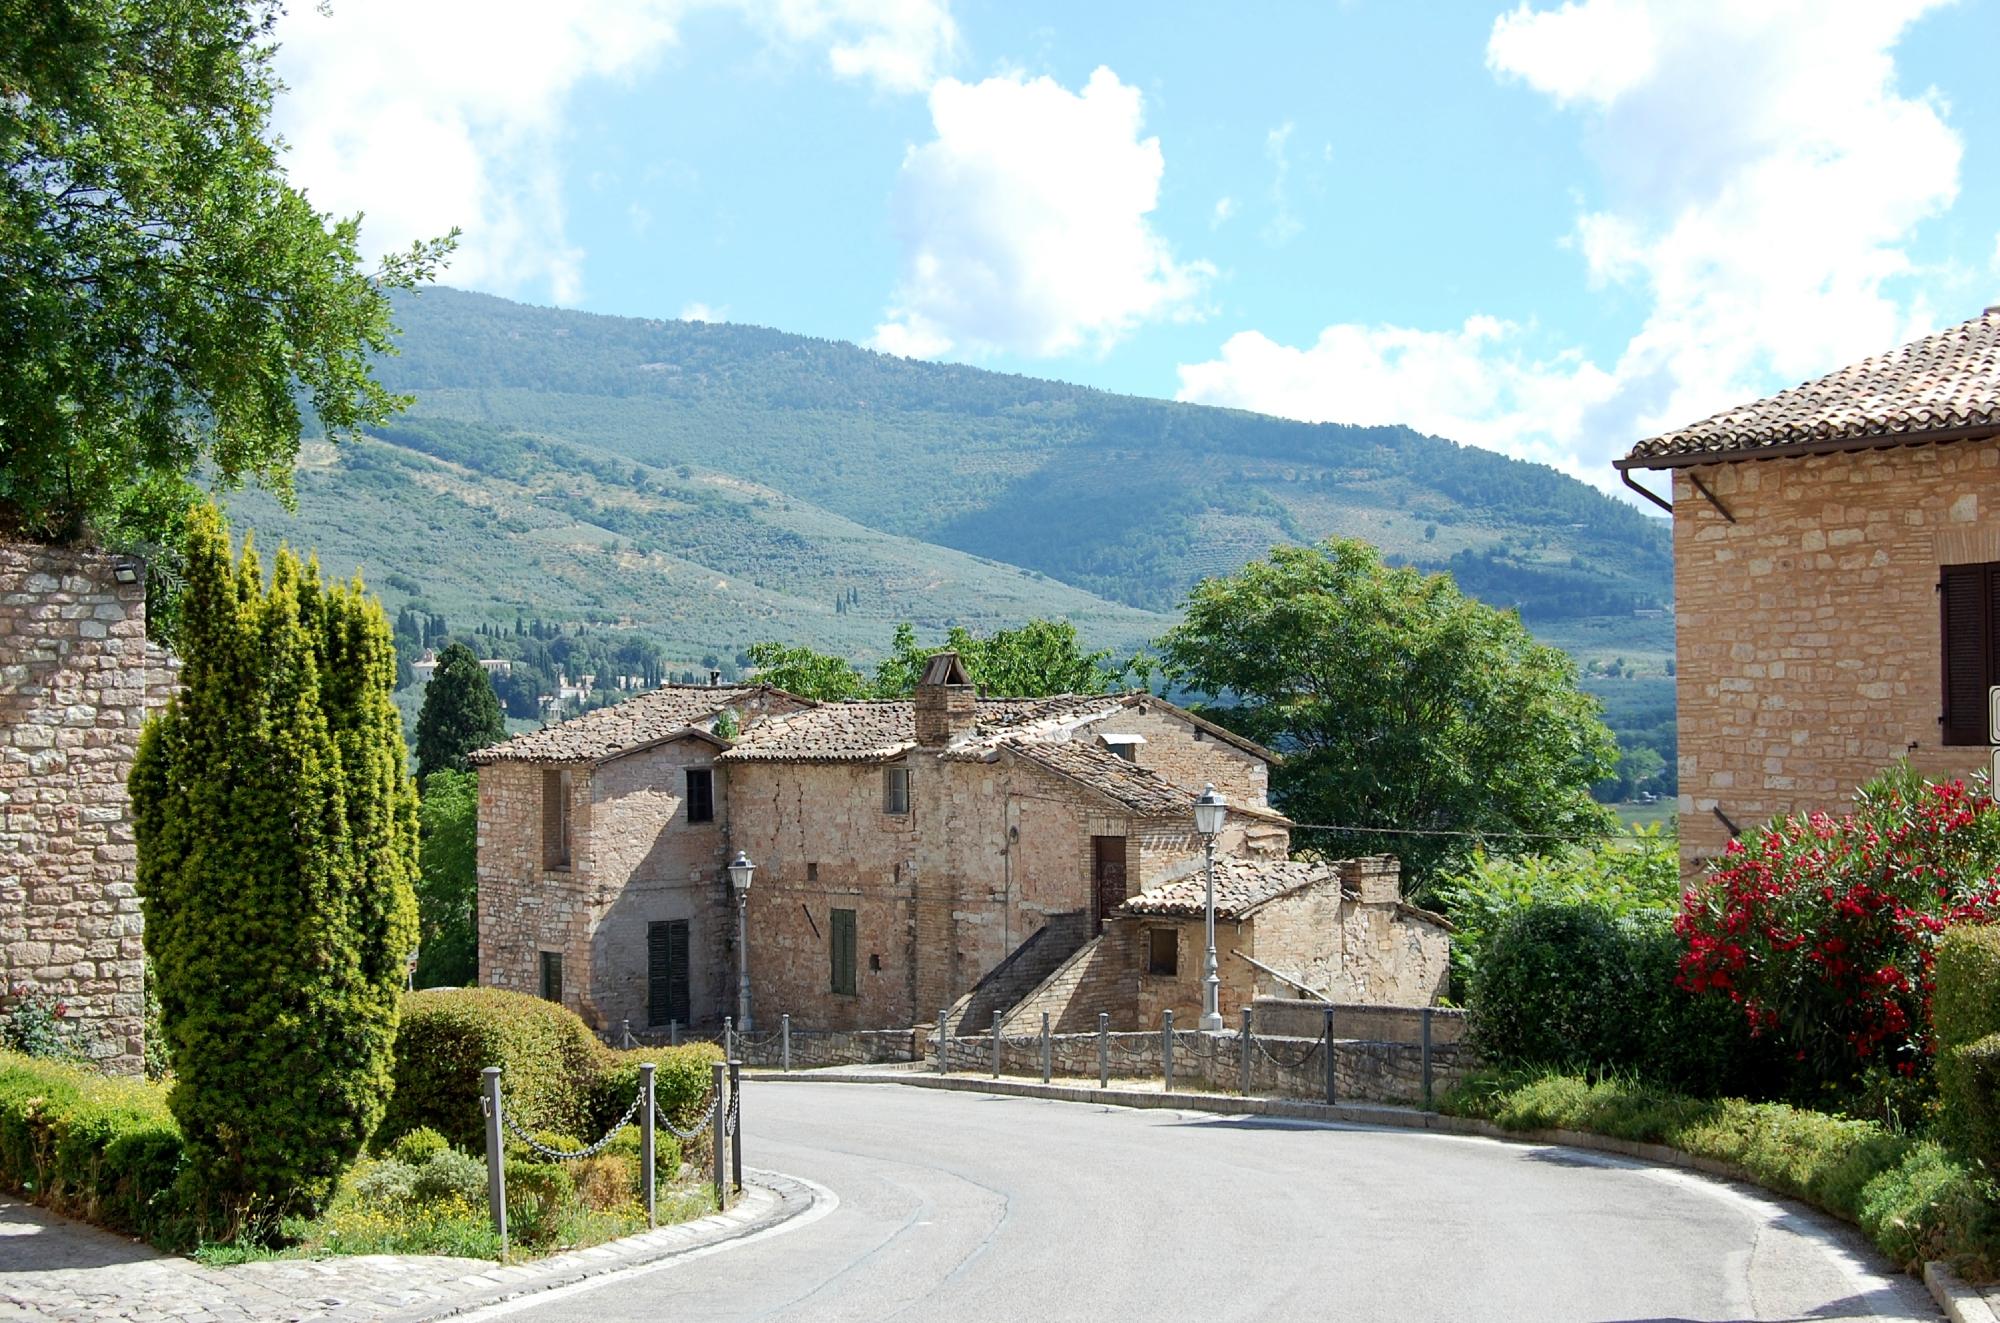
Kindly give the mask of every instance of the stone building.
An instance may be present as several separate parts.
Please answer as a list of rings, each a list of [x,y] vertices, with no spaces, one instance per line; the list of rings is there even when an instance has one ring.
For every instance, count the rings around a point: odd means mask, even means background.
[[[482,981],[558,997],[599,1026],[710,1023],[733,1011],[735,905],[723,865],[739,849],[758,867],[746,907],[753,1016],[829,1028],[872,1028],[929,1022],[1005,963],[1027,989],[1119,917],[1130,895],[1186,875],[1202,855],[1191,807],[1202,786],[1213,782],[1231,804],[1217,847],[1223,859],[1284,861],[1291,824],[1267,806],[1268,750],[1149,694],[982,700],[951,653],[934,658],[911,701],[811,703],[769,688],[668,687],[475,754],[480,770],[480,937]]]
[[[0,543],[0,1007],[17,986],[63,1002],[86,1050],[113,1071],[137,1073],[143,1064],[143,945],[127,780],[144,720],[170,693],[172,673],[166,656],[147,642],[142,574],[136,562],[95,551]]]
[[[2000,306],[1981,316],[1819,379],[1638,444],[1618,465],[1633,486],[1633,471],[1668,470],[1674,531],[1681,861],[1691,874],[1721,852],[1731,836],[1777,814],[1841,807],[1857,785],[1902,758],[1930,776],[1960,777],[1987,765],[1987,690],[2000,681]]]

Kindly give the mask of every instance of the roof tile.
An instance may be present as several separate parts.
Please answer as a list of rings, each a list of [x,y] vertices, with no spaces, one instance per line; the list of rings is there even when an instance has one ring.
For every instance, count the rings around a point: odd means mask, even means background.
[[[499,744],[472,753],[469,760],[476,765],[503,761],[562,762],[599,759],[665,738],[766,691],[758,687],[721,687],[694,685],[665,685],[539,730],[523,733]]]

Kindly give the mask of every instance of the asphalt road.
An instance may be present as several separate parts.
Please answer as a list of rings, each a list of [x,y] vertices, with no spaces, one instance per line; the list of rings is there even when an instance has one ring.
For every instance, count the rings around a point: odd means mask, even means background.
[[[1939,1317],[1921,1286],[1881,1264],[1854,1234],[1802,1210],[1716,1182],[1593,1153],[1392,1130],[1332,1127],[879,1086],[750,1082],[744,1100],[746,1164],[810,1179],[838,1196],[832,1211],[747,1244],[508,1308],[509,1316],[537,1320],[993,1320],[1202,1320],[1799,1320]]]

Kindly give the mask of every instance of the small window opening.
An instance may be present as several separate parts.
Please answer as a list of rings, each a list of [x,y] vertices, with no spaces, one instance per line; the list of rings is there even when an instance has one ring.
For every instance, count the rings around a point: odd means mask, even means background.
[[[1175,928],[1154,928],[1148,930],[1148,974],[1160,976],[1176,976],[1178,972],[1179,929]]]
[[[714,821],[713,772],[711,768],[688,768],[685,773],[686,785],[685,797],[687,820],[690,824],[708,823]]]
[[[905,767],[890,767],[884,769],[884,785],[883,812],[887,815],[907,815],[910,808],[909,785],[909,769]]]

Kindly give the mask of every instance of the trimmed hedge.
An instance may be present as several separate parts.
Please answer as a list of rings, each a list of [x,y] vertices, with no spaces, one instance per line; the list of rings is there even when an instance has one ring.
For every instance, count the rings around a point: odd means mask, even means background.
[[[1768,1189],[1802,1199],[1862,1229],[1891,1259],[1908,1268],[1940,1259],[1979,1279],[2000,1271],[2000,1211],[1992,1181],[1934,1142],[1892,1133],[1873,1122],[1844,1119],[1783,1104],[1697,1099],[1621,1079],[1586,1080],[1576,1076],[1548,1073],[1474,1078],[1441,1101],[1440,1111],[1494,1121],[1507,1130],[1578,1130],[1664,1146],[1734,1165]]]
[[[617,1052],[604,1046],[577,1015],[552,1001],[499,989],[427,989],[405,997],[396,1055],[395,1094],[373,1142],[379,1151],[419,1127],[430,1127],[454,1144],[476,1152],[484,1148],[484,1123],[480,1097],[482,1068],[501,1066],[504,1105],[515,1123],[528,1132],[547,1132],[589,1140],[605,1133],[625,1113],[637,1091],[639,1062],[656,1062],[656,1101],[684,1128],[699,1118],[708,1098],[711,1064],[721,1059],[719,1049],[707,1044]]]
[[[1959,925],[1947,930],[1937,945],[1931,1015],[1937,1043],[1936,1075],[1941,1105],[1941,1123],[1946,1136],[1990,1167],[2000,1168],[2000,1089],[1996,1089],[1996,1068],[2000,1068],[2000,1013],[2000,927]]]
[[[151,1241],[164,1249],[185,1248],[196,1239],[180,1133],[171,1115],[163,1087],[140,1080],[105,1077],[88,1068],[0,1051],[0,1183],[58,1212]]]

